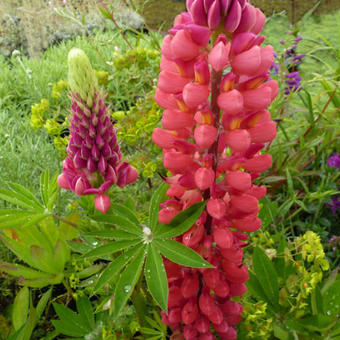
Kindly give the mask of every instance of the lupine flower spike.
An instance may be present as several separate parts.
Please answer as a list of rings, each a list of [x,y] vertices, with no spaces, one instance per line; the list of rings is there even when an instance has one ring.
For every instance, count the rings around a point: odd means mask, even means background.
[[[71,109],[72,113],[70,133],[71,137],[66,151],[68,156],[63,162],[62,174],[58,178],[58,184],[62,189],[71,190],[79,196],[86,195],[95,195],[94,203],[96,208],[105,214],[110,206],[110,199],[106,192],[114,183],[122,187],[135,181],[138,175],[137,170],[128,163],[122,161],[122,157],[116,136],[116,132],[107,112],[105,104],[105,95],[103,91],[99,90],[96,76],[88,58],[81,49],[72,49],[68,55],[69,78],[72,102]]]
[[[272,46],[262,47],[265,37],[259,35],[265,23],[265,15],[246,0],[187,0],[188,11],[177,16],[172,27],[163,42],[162,49],[161,71],[155,98],[158,104],[165,109],[162,121],[163,128],[156,128],[153,133],[153,141],[163,149],[163,163],[173,176],[166,179],[170,187],[166,194],[171,198],[162,204],[159,214],[159,221],[166,224],[183,209],[203,200],[207,201],[206,209],[190,230],[176,239],[196,251],[213,265],[215,269],[195,269],[181,267],[165,259],[169,288],[168,314],[162,313],[163,321],[173,329],[172,339],[195,339],[212,340],[217,335],[222,339],[236,339],[237,335],[235,325],[241,321],[242,306],[230,298],[242,295],[246,290],[245,282],[249,279],[247,266],[242,264],[243,254],[242,248],[248,244],[248,232],[257,231],[261,226],[261,221],[257,216],[259,209],[258,200],[266,195],[266,188],[252,183],[260,174],[272,165],[271,155],[261,153],[262,148],[276,137],[276,126],[266,109],[278,93],[278,84],[269,78],[269,70],[275,60]]]

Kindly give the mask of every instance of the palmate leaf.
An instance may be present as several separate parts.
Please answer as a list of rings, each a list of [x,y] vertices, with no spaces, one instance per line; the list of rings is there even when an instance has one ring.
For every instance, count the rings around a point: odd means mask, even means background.
[[[76,304],[80,319],[81,319],[82,324],[87,326],[88,333],[89,332],[90,332],[94,329],[95,325],[95,321],[91,303],[89,299],[85,296],[82,296],[77,298]]]
[[[167,312],[168,296],[168,285],[166,273],[161,255],[159,254],[157,249],[151,244],[148,247],[148,251],[146,259],[145,270],[145,275],[147,284],[149,291],[154,299],[163,311]]]
[[[158,214],[161,200],[168,186],[166,183],[162,183],[157,189],[154,193],[151,199],[149,210],[149,228],[153,231],[154,231],[157,225],[158,221]]]
[[[46,206],[50,210],[55,203],[58,191],[58,188],[56,182],[56,176],[49,183],[48,172],[44,172],[41,177],[41,196],[43,201],[43,205],[34,195],[34,194],[19,184],[15,183],[7,183],[9,189],[0,189],[0,200],[3,200],[13,205],[17,206],[17,208],[5,209],[0,210],[0,228],[8,228],[20,226],[21,227],[27,227],[36,224],[51,214],[45,210]],[[53,201],[50,200],[53,195]]]
[[[116,229],[106,229],[104,230],[100,230],[92,232],[87,233],[84,235],[100,238],[104,238],[120,240],[128,240],[137,239],[136,234],[132,234],[127,232]]]
[[[133,291],[139,277],[141,273],[144,261],[145,255],[145,245],[139,251],[131,262],[127,265],[125,269],[122,273],[118,282],[116,286],[114,296],[115,294],[114,305],[114,314],[116,318],[119,315],[122,309],[131,295]]]
[[[42,272],[25,266],[14,263],[10,263],[2,261],[0,261],[0,272],[4,272],[14,277],[21,277],[25,279],[35,279],[43,277],[47,278],[51,276],[47,273]]]
[[[170,238],[175,237],[182,234],[192,227],[197,220],[201,215],[205,207],[206,202],[200,202],[191,206],[174,217],[171,222],[167,225],[160,224],[157,228],[154,237],[155,239],[166,238]]]
[[[128,219],[122,216],[116,215],[103,214],[101,215],[95,216],[92,218],[96,221],[111,224],[124,231],[135,234],[136,235],[142,235],[142,230],[140,226]]]
[[[11,183],[7,183],[7,184],[10,189],[11,190],[6,191],[5,189],[0,190],[0,194],[1,196],[1,192],[7,192],[7,194],[12,195],[11,200],[16,200],[21,203],[19,204],[10,201],[9,198],[5,199],[9,202],[19,206],[37,211],[43,211],[44,209],[42,205],[39,201],[33,194],[32,192],[31,192],[23,186],[19,184],[9,182]]]
[[[106,244],[102,246],[100,246],[84,254],[82,257],[88,258],[91,257],[98,257],[98,258],[116,253],[117,252],[128,248],[129,247],[137,245],[139,243],[141,243],[141,239],[134,239],[136,240],[132,240],[118,241]]]
[[[2,209],[0,212],[0,228],[10,228],[19,226],[26,227],[37,223],[49,215],[38,212],[25,210],[15,209]]]
[[[137,225],[141,224],[140,223],[134,212],[130,209],[127,206],[115,203],[112,203],[110,209],[112,209],[114,213],[114,215],[118,215],[128,219],[129,220],[133,223]]]
[[[191,249],[178,242],[174,241],[170,239],[166,239],[162,240],[154,240],[153,245],[160,251],[163,256],[167,258],[171,261],[181,265],[186,266],[197,268],[213,268],[213,266],[202,258],[198,253]]]
[[[114,276],[122,270],[140,251],[144,246],[144,245],[140,243],[136,246],[126,251],[122,254],[116,258],[107,266],[101,274],[93,289],[93,293],[95,293],[99,290],[107,283],[112,280]]]
[[[49,210],[51,210],[55,204],[59,190],[59,186],[57,184],[57,174],[56,174],[50,179],[49,169],[47,169],[41,174],[40,179],[40,193],[42,201],[45,207]]]
[[[136,205],[134,200],[130,197],[124,202],[124,206],[125,206],[131,210],[135,215],[136,213]]]
[[[70,309],[60,304],[54,303],[53,302],[53,306],[60,320],[52,320],[52,323],[57,330],[63,334],[71,336],[82,337],[89,333],[87,325],[83,323],[82,318],[76,313]]]

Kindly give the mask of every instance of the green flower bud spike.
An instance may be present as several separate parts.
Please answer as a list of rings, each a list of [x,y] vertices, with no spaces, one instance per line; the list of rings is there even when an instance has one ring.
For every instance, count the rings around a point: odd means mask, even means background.
[[[92,107],[94,95],[97,91],[98,85],[98,81],[94,71],[88,58],[82,49],[74,48],[69,52],[68,59],[68,79],[70,86],[72,92],[77,93],[82,100],[87,103],[88,107]]]

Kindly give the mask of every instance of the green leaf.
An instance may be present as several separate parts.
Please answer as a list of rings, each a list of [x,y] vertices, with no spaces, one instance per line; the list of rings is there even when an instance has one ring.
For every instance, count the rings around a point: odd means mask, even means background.
[[[134,212],[132,211],[127,207],[126,206],[115,203],[113,203],[112,205],[111,203],[111,208],[114,212],[114,215],[118,215],[123,217],[129,220],[134,224],[138,226],[140,223]]]
[[[271,304],[271,301],[269,301],[260,283],[256,277],[256,276],[249,272],[249,280],[245,283],[247,287],[253,296],[259,300],[261,300],[270,304]]]
[[[49,178],[49,169],[47,169],[41,174],[40,179],[40,194],[43,202],[45,206],[47,205],[48,201],[48,196]]]
[[[10,263],[2,261],[0,261],[0,272],[4,272],[12,276],[17,277],[22,277],[26,279],[31,279],[38,278],[45,275],[47,277],[50,275],[25,266],[24,266],[14,263]]]
[[[8,228],[20,226],[23,227],[27,227],[37,223],[48,216],[47,214],[43,213],[38,213],[35,211],[31,211],[16,209],[4,209],[0,211],[0,228]]]
[[[288,340],[290,339],[290,335],[289,332],[280,325],[276,323],[273,324],[273,329],[275,337],[281,340]]]
[[[153,244],[157,247],[163,256],[176,263],[184,266],[198,268],[214,268],[211,264],[205,261],[200,255],[190,248],[189,248],[178,242],[171,240],[154,240]]]
[[[20,339],[23,340],[30,340],[31,338],[32,333],[35,326],[36,315],[36,311],[32,306],[32,299],[30,303],[31,305],[31,306],[27,322],[26,322],[24,327],[21,333],[21,335]]]
[[[288,188],[288,191],[291,197],[295,197],[294,190],[294,188],[292,178],[288,168],[286,168],[286,176]]]
[[[136,205],[134,200],[130,197],[124,202],[124,206],[125,206],[131,210],[135,215],[136,213]]]
[[[13,305],[12,318],[12,322],[13,326],[16,331],[20,329],[26,322],[28,316],[29,306],[29,290],[27,287],[23,287],[18,293],[15,298]]]
[[[336,318],[334,317],[329,316],[325,315],[314,315],[316,316],[307,317],[303,319],[296,321],[298,324],[310,331],[316,331],[321,333],[326,331],[336,324]]]
[[[253,255],[253,265],[257,278],[261,285],[265,294],[270,302],[271,301],[274,305],[278,305],[279,295],[278,279],[277,274],[274,267],[272,263],[265,253],[259,248],[255,248]]]
[[[288,246],[287,241],[283,238],[282,238],[278,247],[277,252],[277,257],[274,261],[274,263],[275,269],[279,276],[284,279],[286,278],[285,267],[286,267],[285,260],[285,250]]]
[[[130,249],[119,256],[112,261],[104,270],[101,274],[93,289],[93,293],[95,293],[99,290],[107,283],[111,281],[115,275],[123,269],[140,251],[142,247],[145,247],[141,244],[137,245],[137,246]]]
[[[148,335],[156,335],[160,336],[161,334],[159,330],[152,329],[150,328],[142,327],[140,330],[143,334]]]
[[[52,320],[52,323],[53,325],[59,333],[70,336],[77,337],[81,337],[81,339],[84,339],[83,336],[87,335],[87,332],[81,329],[80,329],[71,322],[68,322],[64,320]]]
[[[117,318],[122,309],[131,295],[133,291],[139,277],[141,273],[144,261],[145,255],[145,247],[142,247],[136,255],[134,259],[130,262],[122,273],[116,287],[114,295],[115,295],[114,304],[114,314]]]
[[[112,17],[110,13],[103,8],[101,7],[99,7],[99,9],[104,18],[111,20],[112,20]]]
[[[94,216],[93,219],[99,222],[101,222],[115,225],[116,227],[125,231],[129,233],[132,233],[138,235],[142,235],[142,230],[140,226],[132,222],[128,219],[124,217],[116,215],[101,214],[103,215]]]
[[[340,276],[338,273],[335,280],[331,279],[329,284],[327,281],[325,285],[323,288],[327,285],[326,289],[322,289],[323,310],[327,313],[326,314],[334,317],[340,314]]]
[[[321,292],[319,286],[316,286],[311,295],[311,303],[312,311],[313,315],[323,314],[324,313],[323,308],[323,304]]]
[[[67,241],[67,243],[71,249],[75,252],[79,253],[84,254],[88,252],[94,248],[85,243],[83,243],[72,241]]]
[[[60,320],[52,320],[52,323],[57,330],[62,333],[66,335],[73,336],[83,336],[87,334],[87,327],[83,325],[80,317],[74,312],[70,309],[60,304],[54,303],[53,302],[53,306]]]
[[[145,271],[145,275],[148,289],[154,299],[161,308],[163,310],[167,313],[168,295],[168,285],[167,278],[162,258],[155,247],[151,243],[148,248],[148,252],[146,260]]]
[[[330,332],[331,339],[335,339],[339,340],[340,338],[340,322],[338,322],[335,326],[334,328],[333,326],[331,333]]]
[[[135,240],[137,239],[136,234],[132,234],[127,232],[115,229],[107,229],[103,230],[100,230],[92,232],[87,233],[84,235],[100,238],[112,238],[118,240]]]
[[[158,211],[159,213],[161,199],[165,192],[168,186],[166,183],[162,183],[157,189],[152,196],[149,208],[149,228],[153,231],[154,231],[157,225],[158,221]]]
[[[117,252],[128,248],[132,246],[136,245],[142,241],[139,239],[136,240],[116,241],[97,247],[81,256],[86,258],[93,257],[97,257],[99,258],[103,256],[111,255]]]
[[[307,337],[309,337],[306,339],[313,339],[313,340],[315,339],[311,337],[311,335],[308,330],[307,330],[300,324],[298,320],[294,319],[292,320],[287,320],[285,321],[285,325],[290,328],[290,329],[298,332]]]
[[[36,318],[35,322],[36,324],[39,320],[42,314],[45,309],[48,302],[51,296],[52,290],[52,288],[51,288],[43,294],[38,303],[36,307]]]
[[[56,199],[59,191],[59,187],[57,184],[57,174],[56,174],[50,179],[49,169],[47,169],[41,174],[40,179],[40,192],[43,204],[49,211],[52,209],[55,204]]]
[[[175,237],[182,234],[192,227],[197,220],[201,215],[205,207],[206,202],[201,202],[193,205],[181,212],[173,218],[171,222],[167,225],[160,224],[157,229],[154,236],[155,239],[164,238],[170,238]]]
[[[104,265],[102,264],[95,264],[88,267],[77,273],[77,274],[80,279],[83,279],[93,275],[97,273],[102,269]]]
[[[17,183],[15,183],[9,182],[11,183],[7,183],[8,187],[14,192],[16,197],[21,200],[26,202],[35,210],[43,210],[43,207],[41,203],[34,195],[34,194],[23,186]]]
[[[93,330],[95,326],[95,321],[91,303],[89,299],[85,296],[82,296],[77,298],[76,304],[77,308],[82,324],[87,326],[88,332],[94,331]]]

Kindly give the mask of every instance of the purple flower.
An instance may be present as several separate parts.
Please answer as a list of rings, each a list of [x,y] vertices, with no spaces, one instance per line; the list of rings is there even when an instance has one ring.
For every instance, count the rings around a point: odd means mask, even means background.
[[[331,196],[332,204],[327,202],[326,203],[330,208],[331,206],[332,213],[335,214],[336,214],[337,209],[339,209],[340,207],[340,200],[339,202],[338,197],[337,195],[332,197]]]
[[[292,72],[284,76],[287,78],[286,83],[288,86],[287,88],[286,86],[285,93],[287,95],[291,93],[291,92],[300,91],[301,89],[301,83],[300,85],[301,77],[299,76],[299,72],[295,71],[297,72]]]
[[[298,36],[293,40],[297,43],[299,42],[304,38],[302,36]]]
[[[338,153],[334,153],[331,157],[329,157],[327,161],[328,165],[328,166],[336,168],[340,168],[340,155]]]
[[[284,44],[286,42],[284,40],[280,40],[280,44]]]
[[[273,71],[273,74],[276,75],[279,73],[280,69],[280,65],[276,63],[275,63],[271,66],[270,70]]]

